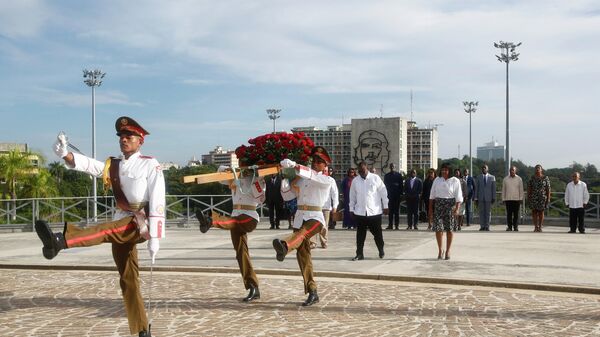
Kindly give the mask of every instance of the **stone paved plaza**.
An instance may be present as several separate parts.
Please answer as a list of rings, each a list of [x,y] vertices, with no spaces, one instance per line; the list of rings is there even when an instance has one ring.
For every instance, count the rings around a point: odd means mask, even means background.
[[[307,308],[299,306],[304,297],[301,280],[296,277],[274,276],[261,276],[262,299],[248,305],[239,300],[246,295],[238,275],[226,274],[155,272],[153,276],[153,336],[434,336],[600,336],[600,296],[477,287],[445,286],[432,284],[326,278],[318,279],[321,303]],[[128,331],[115,272],[81,271],[2,270],[0,278],[0,336],[60,336],[64,337],[101,336],[128,336]],[[147,298],[149,273],[142,273],[144,294]]]
[[[201,235],[196,228],[171,229],[161,246],[154,275],[153,306],[153,336],[510,336],[600,336],[600,251],[598,229],[590,229],[588,235],[567,234],[564,227],[547,227],[544,233],[532,233],[526,225],[519,233],[505,233],[502,226],[495,226],[490,233],[479,232],[473,226],[456,235],[452,259],[446,262],[435,259],[435,241],[432,233],[424,231],[384,231],[386,254],[384,259],[377,258],[372,236],[368,236],[365,248],[366,260],[353,263],[355,232],[346,230],[332,230],[328,249],[314,249],[313,255],[321,302],[309,309],[299,306],[305,298],[295,256],[289,255],[284,262],[276,262],[270,241],[288,234],[289,230],[269,230],[261,228],[250,234],[249,247],[261,284],[262,299],[249,305],[240,301],[245,294],[227,231],[213,230]],[[50,262],[41,256],[41,245],[35,233],[6,233],[0,235],[0,336],[128,336],[128,329],[109,245],[65,250]],[[147,270],[149,259],[144,245],[140,244],[140,265]],[[145,299],[149,294],[149,273],[145,270],[141,276]],[[537,290],[515,289],[525,285]],[[560,292],[541,291],[554,288]]]

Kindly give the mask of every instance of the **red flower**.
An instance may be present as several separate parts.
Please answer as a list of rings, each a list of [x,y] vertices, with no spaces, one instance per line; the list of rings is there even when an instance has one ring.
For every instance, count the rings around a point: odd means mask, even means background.
[[[248,140],[249,146],[242,145],[237,148],[235,152],[241,166],[245,166],[271,164],[279,163],[283,159],[288,158],[304,165],[308,164],[309,155],[315,143],[303,133],[284,133],[262,135]]]

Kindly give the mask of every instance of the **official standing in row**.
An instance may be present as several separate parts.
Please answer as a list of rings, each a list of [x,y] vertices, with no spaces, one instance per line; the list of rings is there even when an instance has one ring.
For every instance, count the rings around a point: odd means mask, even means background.
[[[356,241],[357,245],[356,252],[356,256],[351,260],[355,261],[364,259],[363,249],[366,236],[367,229],[369,229],[373,236],[378,249],[380,258],[384,258],[384,243],[381,226],[382,220],[382,214],[388,214],[388,209],[383,205],[388,205],[388,201],[386,188],[383,182],[379,176],[369,172],[367,165],[364,161],[360,163],[358,168],[359,174],[352,182],[350,193],[350,212],[355,217],[357,225],[357,236]]]
[[[159,239],[165,237],[165,184],[161,166],[155,158],[141,155],[140,150],[145,138],[149,133],[135,121],[128,117],[118,117],[115,125],[122,155],[117,158],[111,157],[104,163],[77,153],[68,152],[66,137],[60,134],[53,148],[56,155],[63,159],[69,168],[103,178],[105,186],[112,188],[117,204],[117,209],[113,217],[113,221],[84,228],[66,222],[63,233],[53,233],[46,221],[38,220],[35,224],[35,229],[43,244],[43,256],[52,260],[60,250],[77,247],[85,247],[108,243],[112,243],[112,254],[120,276],[120,283],[131,334],[137,334],[141,337],[150,336],[148,321],[139,285],[139,266],[136,245],[148,239],[148,248],[153,264],[159,248]]]
[[[388,199],[388,207],[389,211],[388,218],[388,225],[386,229],[391,230],[395,228],[397,231],[399,228],[399,217],[400,203],[403,192],[403,177],[401,173],[395,170],[395,164],[391,163],[390,162],[389,167],[390,171],[384,175],[384,183],[386,188]]]
[[[505,204],[507,219],[507,227],[506,231],[518,231],[518,226],[520,207],[524,199],[524,186],[521,177],[516,174],[517,170],[516,166],[512,166],[509,171],[509,175],[504,178],[502,184],[502,199]]]
[[[320,301],[317,291],[317,285],[314,279],[310,243],[310,238],[321,231],[323,226],[327,226],[323,214],[323,206],[330,196],[331,182],[328,176],[324,175],[323,170],[332,162],[324,147],[318,146],[311,151],[312,161],[311,168],[296,164],[293,160],[283,159],[280,164],[284,168],[294,168],[298,176],[290,183],[282,183],[282,194],[285,200],[297,199],[298,206],[293,225],[294,233],[282,240],[276,238],[273,242],[273,246],[276,252],[277,261],[283,261],[288,253],[295,249],[298,263],[304,280],[304,292],[309,294],[302,306],[310,306]]]
[[[585,218],[585,208],[589,200],[589,194],[586,183],[580,180],[580,172],[574,172],[572,176],[572,181],[567,184],[565,192],[565,203],[569,209],[569,219],[570,229],[569,233],[575,233],[577,228],[581,234],[585,234],[584,216]]]
[[[410,177],[405,181],[404,188],[405,195],[406,199],[407,211],[407,230],[413,229],[418,231],[419,212],[420,196],[423,188],[423,184],[421,180],[416,176],[416,170],[412,169],[410,172]]]

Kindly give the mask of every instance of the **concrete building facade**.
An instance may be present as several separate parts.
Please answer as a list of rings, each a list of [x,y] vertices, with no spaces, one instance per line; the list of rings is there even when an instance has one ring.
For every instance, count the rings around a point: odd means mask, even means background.
[[[222,146],[218,146],[213,150],[208,153],[210,154],[202,155],[202,164],[209,165],[211,164],[217,166],[223,165],[233,167],[239,167],[239,162],[234,150],[223,150]]]
[[[325,147],[329,154],[332,160],[331,166],[334,170],[334,178],[339,181],[344,177],[348,168],[353,167],[351,160],[351,150],[350,146],[351,142],[351,124],[344,124],[341,126],[328,126],[326,130],[319,129],[313,126],[309,127],[299,127],[291,129],[294,132],[304,132],[307,137],[311,138],[316,145]]]
[[[481,160],[488,161],[495,159],[503,159],[505,152],[505,145],[499,145],[497,141],[492,140],[491,142],[487,143],[482,146],[477,146],[477,158]]]
[[[399,117],[393,117],[391,118],[376,118],[352,119],[351,125],[352,135],[351,149],[352,153],[352,162],[353,166],[357,166],[361,161],[365,161],[370,169],[374,169],[376,173],[382,176],[389,171],[389,164],[394,163],[397,171],[407,172],[407,120]]]
[[[437,170],[438,162],[438,148],[439,144],[438,139],[438,131],[436,127],[423,129],[418,127],[415,121],[408,121],[407,140],[407,165],[408,169],[417,169],[426,170],[430,168],[433,168]]]

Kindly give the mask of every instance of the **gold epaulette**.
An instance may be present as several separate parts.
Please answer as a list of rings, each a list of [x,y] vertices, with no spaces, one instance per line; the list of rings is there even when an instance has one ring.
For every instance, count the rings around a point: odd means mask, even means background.
[[[112,157],[110,157],[105,161],[105,165],[102,173],[102,177],[104,190],[105,193],[110,189],[112,184],[111,183],[109,172],[112,159]]]

